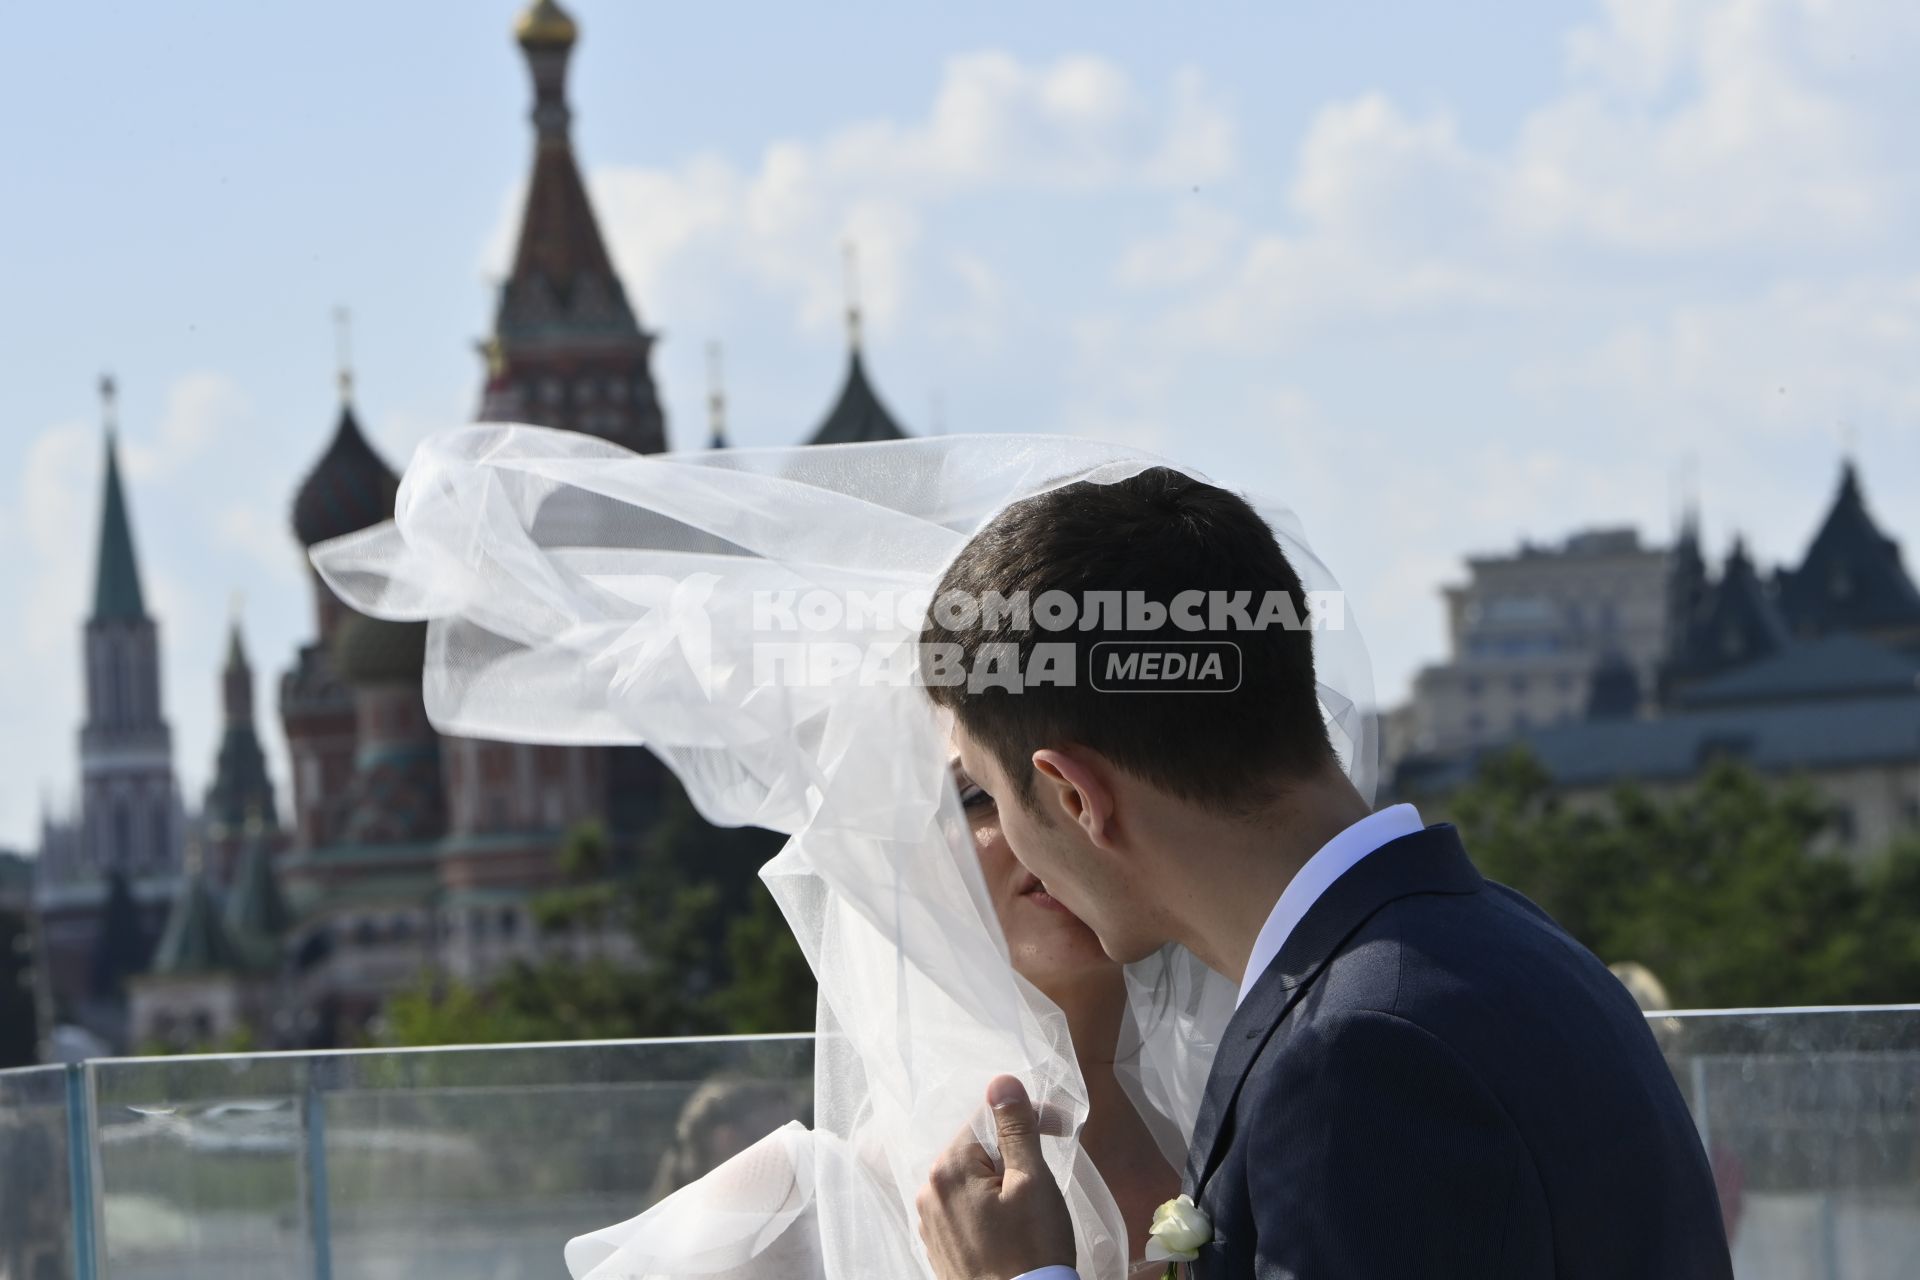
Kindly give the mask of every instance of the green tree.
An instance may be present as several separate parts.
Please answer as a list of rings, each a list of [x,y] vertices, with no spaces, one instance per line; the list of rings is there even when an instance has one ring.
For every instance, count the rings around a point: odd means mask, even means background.
[[[37,1031],[33,940],[30,921],[24,912],[0,910],[0,1068],[29,1065],[37,1061]]]
[[[581,961],[559,960],[533,964],[517,962],[486,986],[424,983],[396,996],[386,1007],[383,1042],[402,1045],[497,1043],[710,1034],[724,1030],[716,1020],[670,993],[634,970],[603,959]]]
[[[148,938],[126,873],[117,866],[109,872],[107,895],[98,932],[90,957],[89,992],[95,999],[117,1001],[125,1000],[127,979],[146,970],[152,951],[153,939]]]
[[[1472,783],[1446,802],[1481,870],[1533,898],[1605,961],[1640,961],[1659,976],[1677,1003],[1705,1007],[1891,1001],[1920,996],[1920,941],[1911,922],[1920,903],[1920,850],[1896,850],[1864,872],[1852,859],[1820,851],[1833,811],[1805,781],[1766,780],[1738,763],[1718,761],[1684,791],[1658,795],[1624,784],[1600,802],[1574,807],[1558,794],[1536,759],[1518,750],[1489,760]]]
[[[800,947],[770,894],[760,885],[748,910],[734,919],[729,928],[727,941],[731,979],[715,996],[714,1005],[731,1032],[738,1034],[767,1034],[813,1030],[817,985]]]
[[[664,801],[662,815],[646,839],[627,847],[594,823],[570,831],[558,855],[565,882],[531,904],[536,924],[550,940],[570,933],[591,941],[585,956],[516,964],[482,988],[427,979],[388,1003],[382,1041],[410,1045],[777,1032],[811,1029],[814,983],[799,948],[756,873],[780,846],[781,836],[754,828],[714,828],[675,787]],[[609,954],[608,935],[624,934],[632,943],[630,961]]]
[[[1894,844],[1885,858],[1867,877],[1864,911],[1863,948],[1871,960],[1861,999],[1874,1003],[1905,1003],[1920,1000],[1920,834],[1909,834]]]

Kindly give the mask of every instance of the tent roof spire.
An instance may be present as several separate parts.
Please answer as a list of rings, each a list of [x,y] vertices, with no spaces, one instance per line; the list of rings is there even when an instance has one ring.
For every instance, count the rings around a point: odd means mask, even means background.
[[[147,617],[117,455],[116,383],[110,373],[100,379],[105,445],[105,463],[93,619],[140,620]]]

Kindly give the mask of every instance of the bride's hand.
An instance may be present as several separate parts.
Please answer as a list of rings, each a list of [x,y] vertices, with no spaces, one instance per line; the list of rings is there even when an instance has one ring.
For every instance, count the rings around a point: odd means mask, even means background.
[[[935,1163],[917,1201],[921,1237],[939,1280],[1003,1280],[1051,1265],[1074,1266],[1076,1253],[1072,1224],[1062,1195],[1040,1152],[1040,1120],[1022,1084],[1012,1076],[999,1076],[988,1086],[988,1103],[992,1106],[1004,1169],[997,1168],[988,1152],[964,1132]]]

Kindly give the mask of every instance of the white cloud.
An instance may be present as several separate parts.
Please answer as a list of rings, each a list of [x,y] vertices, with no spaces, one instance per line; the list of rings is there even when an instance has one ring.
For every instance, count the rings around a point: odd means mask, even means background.
[[[1298,167],[1289,192],[1290,204],[1316,233],[1398,244],[1408,248],[1445,247],[1486,234],[1486,225],[1497,204],[1500,172],[1496,161],[1474,155],[1460,140],[1454,120],[1444,114],[1411,120],[1387,96],[1376,93],[1321,109],[1312,120],[1299,150]]]
[[[1710,252],[1751,246],[1814,245],[1885,232],[1893,223],[1892,194],[1867,127],[1847,105],[1800,79],[1792,69],[1757,51],[1750,62],[1709,61],[1695,96],[1670,114],[1646,114],[1598,92],[1577,91],[1528,119],[1511,163],[1508,216],[1517,233],[1582,240],[1605,247],[1676,252]]]
[[[1889,16],[1876,27],[1850,9],[1847,40],[1834,40],[1826,0],[1612,0],[1599,20],[1570,34],[1562,89],[1521,116],[1502,145],[1473,147],[1448,112],[1411,113],[1382,91],[1327,105],[1314,114],[1299,144],[1289,194],[1290,222],[1251,231],[1226,277],[1189,299],[1166,327],[1170,344],[1232,347],[1288,339],[1303,329],[1448,314],[1457,318],[1556,309],[1585,288],[1607,291],[1620,258],[1681,261],[1690,269],[1737,254],[1830,261],[1888,241],[1912,218],[1904,167],[1889,154],[1875,100],[1852,98],[1859,47],[1920,38],[1920,18]],[[1182,212],[1171,229],[1144,237],[1122,253],[1115,274],[1124,281],[1149,281],[1155,262],[1210,264],[1217,245],[1195,235]]]
[[[724,321],[715,296],[737,300],[741,289],[775,297],[804,332],[827,332],[840,325],[846,304],[842,246],[857,245],[861,302],[869,324],[882,333],[892,328],[923,270],[955,269],[951,254],[928,265],[918,261],[927,214],[959,196],[993,190],[1171,190],[1211,180],[1230,170],[1235,158],[1234,121],[1196,71],[1180,71],[1159,93],[1149,93],[1109,59],[1081,54],[1034,66],[1000,51],[953,56],[923,117],[903,123],[881,119],[853,122],[819,141],[774,141],[749,169],[714,155],[698,155],[672,168],[612,166],[594,168],[589,180],[605,233],[631,291],[655,314],[672,315],[681,330],[713,331]],[[484,261],[491,275],[505,271],[517,227],[519,202],[513,200],[490,238]],[[981,272],[964,267],[959,283],[978,299]]]
[[[1522,283],[1473,261],[1441,255],[1390,255],[1365,242],[1341,236],[1302,239],[1279,233],[1252,238],[1228,283],[1173,310],[1164,326],[1168,350],[1197,345],[1227,349],[1271,347],[1307,333],[1326,333],[1363,324],[1438,315],[1458,310],[1505,309],[1524,297]]]
[[[1006,332],[1010,288],[1003,275],[981,254],[954,250],[946,256],[944,265],[961,301],[956,306],[944,308],[931,319],[930,329],[934,336],[950,342],[959,342],[981,351],[991,351],[999,344]]]
[[[99,429],[72,421],[47,428],[29,446],[19,484],[19,503],[31,567],[22,615],[28,652],[42,660],[71,645],[86,606],[97,537],[98,499],[103,453]]]
[[[1505,308],[1530,292],[1500,237],[1501,170],[1498,161],[1471,153],[1446,115],[1412,119],[1381,93],[1320,109],[1307,126],[1287,194],[1295,225],[1240,235],[1216,225],[1212,242],[1190,225],[1140,241],[1123,253],[1119,274],[1138,278],[1145,264],[1184,245],[1191,262],[1238,243],[1237,257],[1219,281],[1176,308],[1165,327],[1167,346],[1256,347],[1343,323],[1428,315],[1452,308]]]
[[[289,537],[284,518],[277,510],[271,510],[259,502],[241,502],[223,508],[214,519],[213,528],[218,543],[246,556],[275,576],[288,582],[304,586],[307,579],[300,550]]]
[[[1003,52],[984,52],[950,58],[927,119],[904,127],[881,121],[857,125],[834,137],[821,150],[827,169],[838,174],[903,180],[932,192],[1014,185],[1061,187],[1150,186],[1175,187],[1209,180],[1231,169],[1234,158],[1234,126],[1227,112],[1212,100],[1204,78],[1190,68],[1177,74],[1164,101],[1146,97],[1123,70],[1104,58],[1083,54],[1064,57],[1047,66],[1030,66]]]
[[[1574,76],[1607,86],[1612,91],[1649,100],[1669,91],[1675,83],[1708,70],[1751,61],[1756,51],[1794,56],[1816,71],[1853,78],[1866,68],[1908,65],[1900,45],[1920,35],[1920,10],[1901,4],[1861,3],[1857,0],[1602,0],[1600,21],[1578,25],[1565,36],[1568,69]]]
[[[1819,0],[1607,0],[1602,21],[1579,27],[1567,37],[1568,90],[1525,122],[1513,160],[1514,214],[1519,226],[1545,234],[1568,234],[1627,248],[1698,252],[1750,245],[1814,244],[1891,230],[1896,196],[1874,113],[1855,99],[1860,62],[1920,33],[1908,6],[1870,6]]]
[[[129,476],[138,480],[160,481],[200,455],[228,431],[246,421],[251,409],[246,397],[234,380],[220,373],[198,372],[180,376],[169,386],[162,415],[150,441],[143,435],[122,438],[122,457]]]
[[[1839,424],[1845,419],[1902,424],[1920,418],[1920,373],[1910,357],[1920,346],[1920,275],[1779,281],[1754,298],[1676,304],[1656,319],[1620,327],[1586,351],[1522,369],[1517,377],[1524,390],[1549,395],[1606,396],[1629,410],[1679,412],[1715,435],[1714,444],[1731,449],[1758,432],[1783,433]],[[1809,423],[1807,414],[1819,413],[1826,421]]]
[[[1199,283],[1223,268],[1245,237],[1243,222],[1230,211],[1207,204],[1183,203],[1176,207],[1170,229],[1141,238],[1125,249],[1114,273],[1117,284],[1130,289],[1174,289]]]

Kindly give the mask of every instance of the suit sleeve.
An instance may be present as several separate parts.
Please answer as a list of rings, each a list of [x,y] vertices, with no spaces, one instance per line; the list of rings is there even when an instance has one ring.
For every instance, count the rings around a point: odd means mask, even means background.
[[[1249,1078],[1240,1110],[1260,1276],[1420,1277],[1424,1280],[1478,1280],[1502,1274],[1514,1253],[1509,1229],[1529,1216],[1515,1210],[1535,1185],[1530,1158],[1505,1111],[1452,1049],[1421,1027],[1391,1014],[1360,1010],[1304,1026],[1279,1048],[1271,1068]]]

